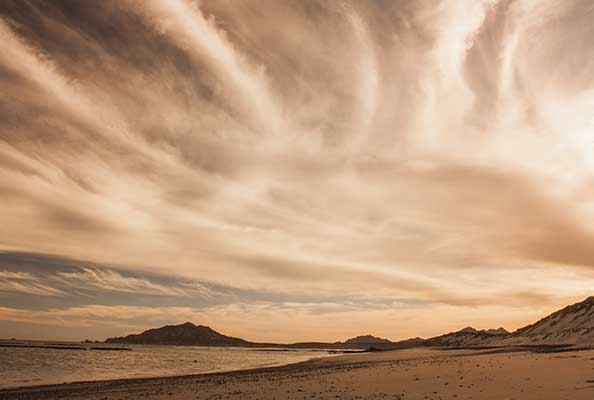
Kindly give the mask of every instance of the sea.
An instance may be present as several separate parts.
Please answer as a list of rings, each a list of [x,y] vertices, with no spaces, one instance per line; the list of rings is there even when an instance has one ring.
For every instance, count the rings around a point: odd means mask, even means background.
[[[330,351],[317,349],[286,349],[179,346],[133,345],[118,345],[108,344],[25,341],[0,341],[0,388],[7,388],[87,381],[183,375],[230,371],[284,365],[332,355]]]

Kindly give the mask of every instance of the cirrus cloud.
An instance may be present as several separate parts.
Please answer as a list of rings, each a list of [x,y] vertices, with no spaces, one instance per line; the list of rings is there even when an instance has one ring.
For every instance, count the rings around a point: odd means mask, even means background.
[[[151,306],[200,308],[261,301],[339,305],[350,311],[348,297],[371,308],[397,300],[438,309],[486,309],[498,301],[521,309],[525,317],[539,315],[538,301],[553,308],[587,292],[594,279],[594,232],[588,222],[594,217],[592,129],[594,125],[593,9],[586,0],[513,1],[501,0],[350,2],[343,3],[266,1],[257,7],[250,1],[135,0],[82,3],[69,0],[51,2],[6,0],[0,6],[0,90],[0,203],[0,250],[18,254],[61,255],[64,266],[56,269],[48,257],[34,267],[23,256],[0,276],[0,296],[15,307],[33,299],[18,296],[40,294],[58,308],[89,306],[82,294],[98,306],[137,306],[151,296]],[[497,325],[518,320],[516,311],[501,312]],[[448,325],[446,314],[433,321],[436,327]],[[86,260],[73,266],[63,260]],[[356,318],[373,325],[361,312]]]

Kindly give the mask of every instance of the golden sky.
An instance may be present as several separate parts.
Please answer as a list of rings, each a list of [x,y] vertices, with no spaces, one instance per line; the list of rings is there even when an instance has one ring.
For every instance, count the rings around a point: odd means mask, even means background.
[[[338,340],[365,333],[396,339],[431,336],[464,327],[516,329],[572,301],[594,294],[594,37],[594,6],[590,0],[515,0],[287,1],[221,0],[5,1],[0,8],[0,337],[98,338],[186,320],[208,325],[224,333],[261,341]]]

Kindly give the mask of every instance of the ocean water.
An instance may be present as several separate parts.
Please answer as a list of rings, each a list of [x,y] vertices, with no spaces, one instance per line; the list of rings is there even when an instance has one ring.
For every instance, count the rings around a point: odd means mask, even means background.
[[[14,344],[0,341],[0,388],[53,384],[80,381],[167,376],[228,371],[288,364],[329,355],[328,351],[323,350],[291,349],[284,351],[276,349],[228,348],[182,346],[165,346],[121,345],[132,351],[111,351],[91,350],[90,347],[115,347],[120,345],[27,342],[18,342],[19,345],[30,345],[73,346],[77,349],[60,349],[17,347],[1,347]]]

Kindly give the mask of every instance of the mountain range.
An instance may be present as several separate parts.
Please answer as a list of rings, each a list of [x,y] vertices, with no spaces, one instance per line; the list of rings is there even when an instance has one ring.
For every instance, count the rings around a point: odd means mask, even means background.
[[[590,297],[583,301],[566,307],[532,324],[510,333],[503,328],[483,330],[477,330],[470,327],[428,339],[416,338],[395,342],[370,335],[359,336],[340,342],[329,343],[321,342],[305,342],[289,344],[257,343],[221,334],[206,326],[196,325],[189,322],[179,325],[171,325],[148,330],[141,333],[107,339],[106,343],[178,345],[237,347],[281,347],[304,348],[355,349],[391,349],[417,347],[446,347],[517,346],[562,345],[594,345],[594,297]]]
[[[396,344],[388,340],[369,335],[360,336],[341,342],[328,343],[322,342],[303,342],[290,344],[262,343],[251,342],[238,338],[224,335],[206,326],[196,325],[190,322],[188,322],[178,325],[169,325],[158,328],[150,329],[138,334],[133,334],[122,337],[107,338],[105,343],[176,345],[210,346],[215,347],[280,347],[303,348],[335,348],[339,349],[344,348],[354,349],[375,347],[376,348],[383,348],[392,347]]]

